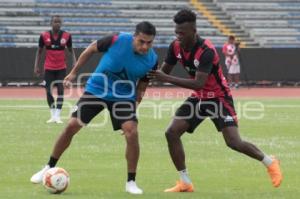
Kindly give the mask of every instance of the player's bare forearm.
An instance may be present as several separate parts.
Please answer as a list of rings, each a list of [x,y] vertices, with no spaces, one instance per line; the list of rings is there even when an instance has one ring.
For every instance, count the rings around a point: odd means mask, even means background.
[[[76,62],[76,58],[75,53],[73,48],[69,48],[69,51],[72,57],[72,61],[71,66],[73,67],[74,66]]]
[[[137,90],[136,99],[137,104],[141,104],[140,103],[142,100],[145,93],[147,87],[149,83],[149,81],[147,80],[143,81],[145,80],[139,80],[139,82],[138,82],[136,90]]]
[[[40,59],[41,61],[41,56],[43,49],[44,48],[38,48],[36,53],[34,67],[37,68],[39,67]]]
[[[203,87],[203,83],[202,85],[201,81],[193,79],[189,79],[176,77],[174,76],[168,75],[167,79],[166,77],[166,82],[179,86],[185,88],[194,90],[198,90],[202,88]]]
[[[185,88],[195,90],[197,90],[202,89],[208,77],[208,74],[203,72],[196,72],[195,79],[189,79],[177,77],[170,75],[166,74],[163,72],[159,70],[155,71],[152,71],[148,73],[148,77],[151,79],[155,79],[159,81],[166,82],[179,86]]]
[[[170,73],[172,70],[174,66],[175,65],[170,65],[165,62],[163,62],[160,68],[160,70],[164,72],[166,74],[170,74]]]
[[[38,76],[42,75],[40,74],[42,73],[39,65],[41,60],[41,56],[43,49],[44,48],[38,48],[37,52],[36,53],[35,61],[34,66],[34,73]]]
[[[82,52],[77,61],[72,69],[70,73],[75,74],[79,71],[79,70],[90,58],[94,53],[98,52],[97,48],[97,44],[98,43],[94,42]]]

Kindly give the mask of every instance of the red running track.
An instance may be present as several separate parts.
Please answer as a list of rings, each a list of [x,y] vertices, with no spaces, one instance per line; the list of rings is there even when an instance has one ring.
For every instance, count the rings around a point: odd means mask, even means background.
[[[238,90],[233,89],[232,92],[234,98],[300,98],[300,88],[249,88],[251,89],[245,88],[236,89]],[[26,87],[22,88],[16,87],[2,87],[0,90],[0,99],[45,99],[45,92],[44,88],[38,87]],[[146,92],[145,98],[153,99],[175,99],[188,97],[191,92],[191,90],[173,87],[169,88],[163,87],[149,87]],[[66,89],[65,94],[65,98],[78,98],[82,93],[82,88]]]

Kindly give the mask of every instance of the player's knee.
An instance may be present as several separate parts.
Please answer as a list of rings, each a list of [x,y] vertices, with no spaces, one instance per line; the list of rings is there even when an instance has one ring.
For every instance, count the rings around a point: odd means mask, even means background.
[[[171,127],[170,128],[169,127],[165,133],[165,136],[168,142],[170,142],[174,140],[176,140],[180,138],[180,136],[178,136],[177,131]]]
[[[137,129],[133,128],[131,129],[123,129],[123,132],[126,137],[126,138],[131,139],[137,139],[138,135],[138,133]]]
[[[124,123],[123,123],[121,127],[122,130],[124,135],[128,138],[134,138],[138,136],[137,125],[135,122],[129,121]]]

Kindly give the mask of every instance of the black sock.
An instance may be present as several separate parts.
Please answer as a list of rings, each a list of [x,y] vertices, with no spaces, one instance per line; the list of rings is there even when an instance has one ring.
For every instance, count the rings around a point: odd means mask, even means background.
[[[51,168],[55,167],[55,166],[57,162],[59,160],[51,156],[50,157],[48,164],[50,167]]]
[[[128,182],[132,180],[133,181],[135,181],[136,173],[128,173],[128,179],[127,180]]]

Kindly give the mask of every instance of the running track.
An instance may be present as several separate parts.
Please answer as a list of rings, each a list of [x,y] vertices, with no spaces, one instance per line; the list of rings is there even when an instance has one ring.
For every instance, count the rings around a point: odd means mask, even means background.
[[[251,89],[245,88],[241,88],[236,90],[232,89],[232,94],[234,98],[278,98],[300,98],[300,88],[249,88]],[[0,99],[45,99],[45,93],[44,88],[38,87],[26,87],[22,88],[14,87],[2,87],[0,90]],[[145,98],[153,99],[170,99],[183,98],[188,97],[191,91],[186,89],[176,88],[172,87],[168,88],[149,87],[146,92]],[[73,98],[71,99],[78,98],[82,93],[82,88],[76,89],[67,89],[65,93],[66,98]]]

